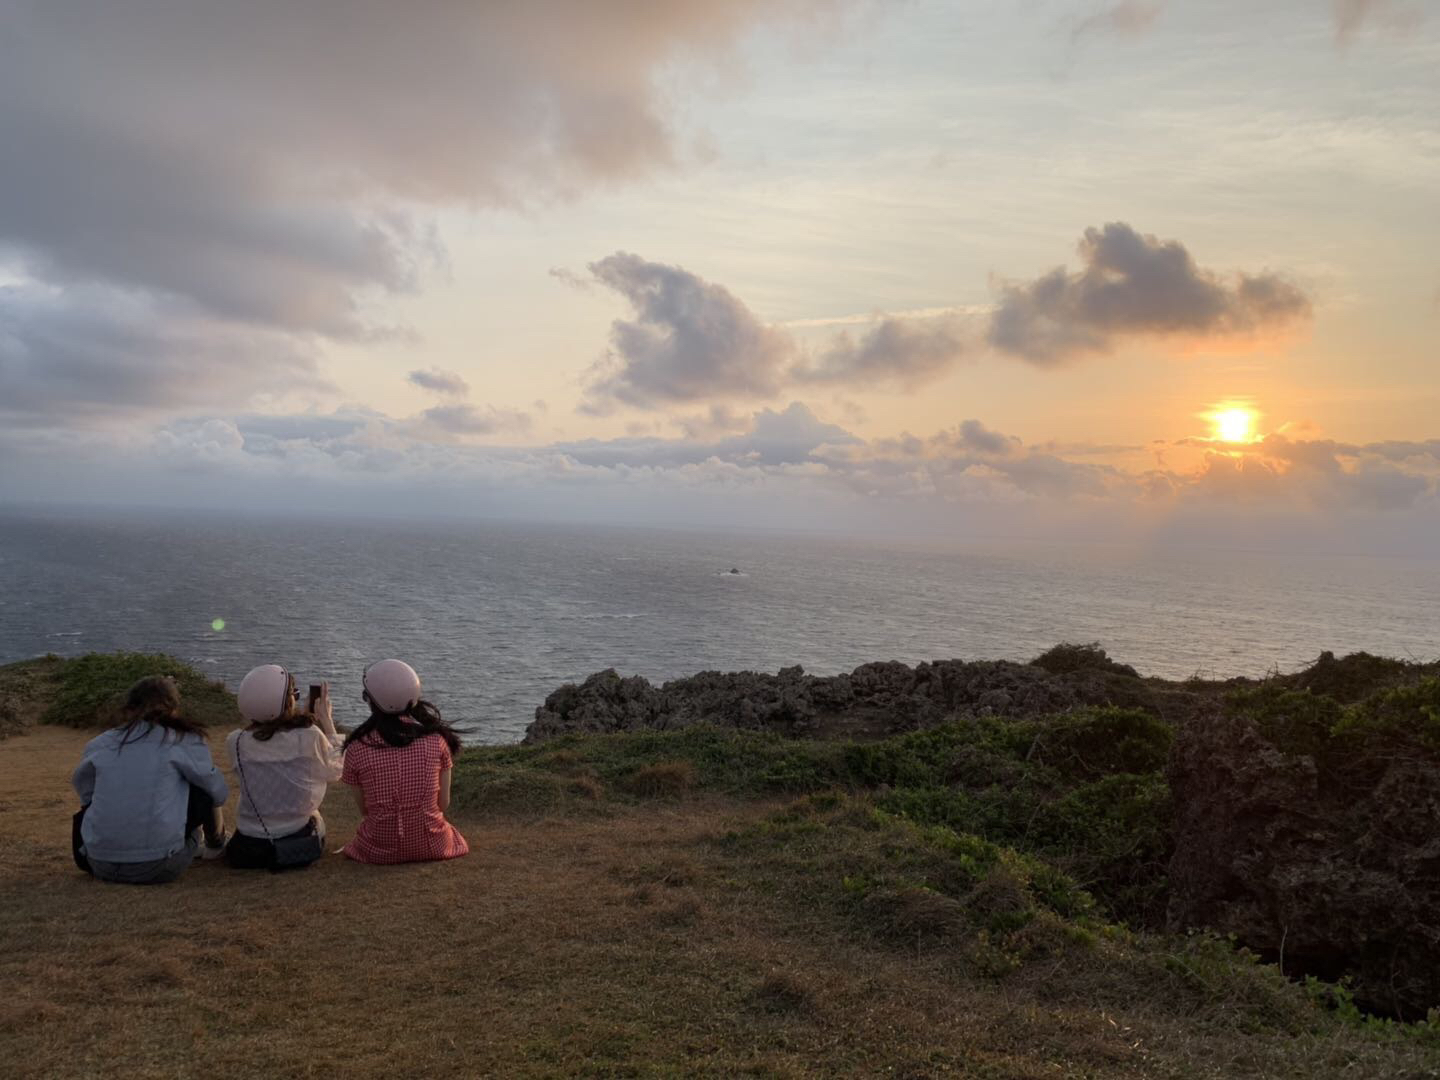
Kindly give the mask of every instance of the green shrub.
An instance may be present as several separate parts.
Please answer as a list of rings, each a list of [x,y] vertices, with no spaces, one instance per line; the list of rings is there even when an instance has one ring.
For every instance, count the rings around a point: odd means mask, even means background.
[[[212,680],[188,665],[168,655],[132,653],[92,654],[61,661],[56,671],[53,694],[49,706],[41,716],[41,722],[80,727],[107,726],[116,722],[127,691],[137,680],[154,675],[174,675],[179,685],[182,715],[207,726],[239,726],[240,718],[233,696],[220,681]]]
[[[1099,671],[1138,678],[1138,673],[1132,666],[1112,661],[1099,642],[1082,644],[1061,643],[1055,646],[1029,662],[1053,674],[1066,674],[1078,671]]]
[[[1293,690],[1277,681],[1271,681],[1254,688],[1235,691],[1227,697],[1227,706],[1234,712],[1252,721],[1261,734],[1278,749],[1290,754],[1314,756],[1323,753],[1328,745],[1332,730],[1344,715],[1344,708],[1333,698],[1312,693],[1309,689]]]
[[[1351,706],[1336,720],[1330,732],[1333,737],[1352,746],[1376,739],[1417,745],[1433,752],[1440,752],[1440,677],[1425,677],[1414,684],[1384,690],[1359,705]]]
[[[874,791],[877,806],[889,817],[975,836],[1050,860],[1061,872],[1084,882],[1113,916],[1152,926],[1162,918],[1171,811],[1162,770],[1172,737],[1169,726],[1140,710],[1086,708],[1064,715],[1021,720],[991,716],[971,718],[870,743],[839,743],[788,739],[771,733],[706,727],[562,738],[539,745],[471,749],[457,765],[456,789],[487,782],[490,769],[535,771],[574,785],[583,774],[593,796],[596,785],[623,798],[672,797],[692,788],[746,797],[810,793],[823,800],[841,798],[829,790]]]
[[[1413,678],[1424,670],[1425,666],[1359,651],[1339,658],[1329,651],[1324,651],[1311,666],[1285,680],[1318,695],[1332,698],[1341,704],[1350,704],[1360,701],[1382,689]]]
[[[1037,731],[1030,759],[1052,766],[1068,777],[1091,779],[1117,773],[1134,774],[1157,773],[1164,769],[1174,737],[1172,727],[1150,713],[1136,709],[1102,707],[1083,709],[1057,718]]]

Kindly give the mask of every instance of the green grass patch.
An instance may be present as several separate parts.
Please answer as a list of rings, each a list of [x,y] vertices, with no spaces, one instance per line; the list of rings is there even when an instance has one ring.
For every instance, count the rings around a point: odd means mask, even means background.
[[[50,703],[40,717],[41,722],[78,727],[109,726],[117,721],[127,692],[136,681],[147,676],[170,675],[176,677],[180,689],[182,715],[208,726],[237,726],[241,723],[234,697],[221,682],[211,679],[183,662],[165,654],[117,653],[113,654],[90,654],[60,661],[53,674]]]
[[[1043,1000],[1120,1008],[1137,1001],[1210,1030],[1314,1035],[1335,1029],[1338,1020],[1330,1004],[1228,940],[1205,934],[1172,936],[1137,933],[1108,922],[1087,890],[1048,861],[980,837],[943,826],[923,826],[882,809],[867,797],[828,792],[801,799],[763,820],[715,839],[732,887],[781,900],[811,927],[831,923],[882,948],[944,957],[947,968],[971,979],[990,980],[1027,988]]]
[[[1171,742],[1171,730],[1146,712],[1128,709],[1095,708],[1026,721],[983,716],[865,744],[789,739],[770,733],[699,726],[675,731],[565,737],[537,745],[469,749],[456,764],[455,786],[460,804],[472,809],[522,807],[527,797],[538,814],[586,807],[563,793],[583,778],[613,799],[673,798],[694,789],[747,798],[826,791],[873,792],[878,807],[895,818],[976,836],[1050,861],[1062,872],[1083,882],[1112,916],[1151,926],[1163,919],[1171,817],[1163,766]],[[495,784],[498,794],[486,795],[475,789]]]
[[[636,791],[637,774],[657,766],[675,766],[667,782],[672,789],[697,789],[746,797],[810,792],[835,783],[840,745],[789,739],[768,733],[698,726],[674,731],[562,737],[537,745],[468,748],[456,764],[455,790],[484,782],[501,770],[537,771],[562,777],[591,776],[607,791],[637,797],[653,796],[643,775],[655,778],[660,774],[643,774]]]

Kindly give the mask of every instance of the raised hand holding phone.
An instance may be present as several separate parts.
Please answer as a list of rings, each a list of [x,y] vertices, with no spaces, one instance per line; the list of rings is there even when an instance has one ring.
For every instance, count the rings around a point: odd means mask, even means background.
[[[328,681],[310,685],[311,711],[317,726],[328,735],[336,735],[329,694]]]

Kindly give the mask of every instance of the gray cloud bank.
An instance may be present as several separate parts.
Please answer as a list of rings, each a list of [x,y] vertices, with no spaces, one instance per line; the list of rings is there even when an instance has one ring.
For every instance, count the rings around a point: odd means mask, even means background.
[[[633,314],[612,323],[609,353],[591,370],[582,409],[600,415],[618,406],[647,409],[729,400],[769,400],[786,390],[814,386],[854,389],[880,387],[911,391],[939,379],[973,356],[980,333],[969,330],[959,307],[928,317],[876,315],[873,325],[858,336],[845,330],[811,350],[781,327],[766,324],[731,291],[684,268],[620,252],[588,265],[593,280],[623,297]],[[1047,368],[1090,354],[1108,353],[1135,337],[1164,337],[1213,342],[1274,334],[1310,317],[1311,301],[1297,286],[1273,272],[1222,274],[1199,267],[1183,244],[1140,233],[1124,222],[1086,229],[1078,247],[1083,269],[1073,272],[1060,267],[1032,281],[1004,283],[983,331],[984,342],[998,352]]]
[[[1025,535],[1044,540],[1061,535],[1128,542],[1164,531],[1213,544],[1263,545],[1278,535],[1285,545],[1371,550],[1382,544],[1414,554],[1440,554],[1440,439],[1353,444],[1273,435],[1245,449],[1210,448],[1193,468],[1125,467],[1092,459],[1104,448],[1036,446],[970,418],[931,434],[863,440],[795,401],[783,409],[761,409],[730,433],[590,440],[531,447],[479,445],[469,439],[524,427],[523,415],[469,404],[446,405],[405,420],[362,410],[280,416],[246,414],[175,421],[143,435],[91,432],[79,438],[45,429],[0,431],[0,499],[12,502],[68,499],[112,505],[172,496],[180,506],[246,506],[279,488],[304,488],[309,509],[370,513],[376,505],[401,516],[537,517],[579,521],[813,527],[895,535]]]
[[[368,312],[376,297],[413,289],[426,268],[444,260],[440,241],[425,220],[435,208],[453,205],[503,206],[564,199],[674,164],[677,142],[659,80],[675,60],[720,61],[756,23],[804,18],[832,7],[824,0],[679,0],[671,2],[386,5],[329,0],[233,4],[201,0],[15,0],[5,5],[0,40],[0,259],[18,266],[37,289],[5,296],[10,396],[49,410],[118,388],[124,401],[256,400],[281,371],[299,379],[312,369],[316,338],[362,339],[377,331]],[[192,342],[189,384],[181,394],[169,385],[183,341]],[[77,373],[88,365],[98,376],[94,391],[79,389]],[[16,389],[26,370],[56,368]]]
[[[0,423],[17,426],[81,426],[120,420],[138,411],[165,413],[229,401],[274,397],[296,391],[326,389],[311,350],[281,332],[217,320],[188,308],[161,304],[147,297],[94,286],[57,290],[33,286],[0,286]]]
[[[771,399],[787,387],[804,384],[855,387],[890,385],[909,390],[944,375],[966,356],[962,330],[955,316],[930,319],[883,317],[858,339],[846,331],[836,335],[812,357],[788,331],[765,323],[724,286],[706,280],[682,267],[649,261],[635,254],[620,252],[588,265],[594,280],[622,296],[632,309],[632,317],[612,322],[609,354],[591,372],[583,408],[602,415],[617,405],[648,409],[732,399]]]
[[[1077,248],[1084,268],[1074,273],[1060,267],[1032,281],[1004,285],[988,330],[988,341],[994,348],[1040,366],[1052,366],[1086,354],[1110,352],[1128,338],[1148,335],[1223,338],[1272,332],[1309,317],[1312,308],[1306,295],[1284,278],[1269,272],[1222,275],[1199,267],[1183,244],[1139,233],[1126,223],[1116,222],[1086,230]]]

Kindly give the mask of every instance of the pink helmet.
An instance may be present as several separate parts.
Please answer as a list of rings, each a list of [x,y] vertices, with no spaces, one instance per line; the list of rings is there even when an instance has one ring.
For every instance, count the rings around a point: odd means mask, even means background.
[[[263,723],[280,718],[291,702],[291,682],[289,674],[283,667],[272,663],[253,668],[242,680],[237,692],[237,702],[242,718],[253,723]]]
[[[403,713],[420,700],[421,683],[418,675],[410,665],[397,659],[385,659],[372,664],[366,668],[362,678],[364,688],[375,707],[384,713],[397,714]]]

